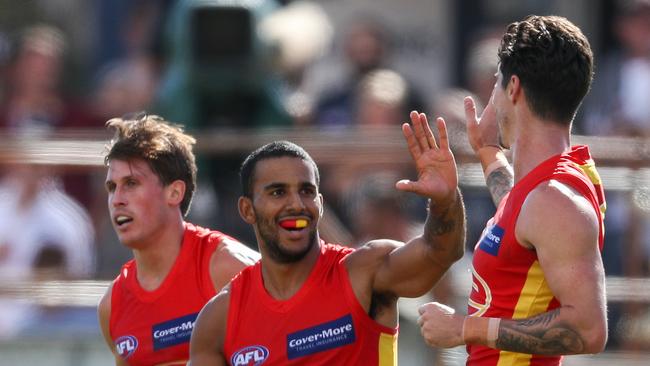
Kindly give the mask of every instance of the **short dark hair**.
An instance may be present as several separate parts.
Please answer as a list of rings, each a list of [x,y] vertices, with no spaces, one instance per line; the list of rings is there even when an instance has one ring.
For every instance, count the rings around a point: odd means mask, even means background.
[[[570,124],[585,95],[589,90],[593,77],[593,54],[588,41],[579,28],[565,18],[557,16],[542,16],[530,15],[521,21],[512,23],[508,27],[502,39],[498,54],[502,76],[502,87],[505,89],[512,75],[517,75],[526,94],[528,106],[534,114],[544,119],[548,119],[562,123]]]
[[[142,159],[147,162],[151,169],[159,178],[162,184],[166,186],[177,180],[182,180],[186,186],[185,194],[180,206],[181,211],[184,216],[188,213],[196,187],[196,180],[197,170],[194,153],[192,149],[196,141],[193,137],[184,133],[180,125],[173,124],[156,115],[148,115],[144,113],[112,119],[107,122],[106,126],[115,130],[115,134],[108,147],[108,152],[103,162],[108,166],[112,159],[123,160]]]
[[[299,158],[312,164],[315,173],[316,185],[319,186],[320,182],[319,170],[315,162],[309,154],[301,147],[294,143],[287,141],[274,141],[259,148],[249,154],[242,164],[240,170],[240,178],[243,197],[252,197],[253,172],[258,162],[269,158],[292,157]]]

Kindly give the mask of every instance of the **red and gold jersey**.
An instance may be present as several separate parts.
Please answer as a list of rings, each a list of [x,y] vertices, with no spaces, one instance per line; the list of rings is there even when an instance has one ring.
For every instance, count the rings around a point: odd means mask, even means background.
[[[209,230],[186,223],[181,250],[171,270],[160,286],[155,291],[147,291],[141,288],[136,278],[137,268],[134,260],[127,262],[122,268],[120,273],[114,281],[111,296],[110,334],[119,355],[130,365],[185,365],[189,358],[189,340],[197,315],[207,301],[216,294],[210,275],[209,267],[211,256],[219,244],[226,236],[219,232]]]
[[[316,264],[302,288],[290,299],[282,301],[272,298],[264,287],[260,262],[244,270],[232,280],[224,352],[229,365],[233,366],[256,365],[378,365],[385,366],[396,365],[397,355],[397,329],[386,327],[377,323],[365,312],[354,294],[343,259],[353,250],[336,245],[321,243],[321,252]]]
[[[472,289],[468,306],[468,314],[477,317],[491,317],[511,319],[527,318],[557,308],[560,304],[549,288],[535,252],[525,248],[515,239],[515,226],[521,207],[528,194],[541,183],[552,179],[567,184],[587,198],[600,217],[599,247],[602,251],[604,232],[603,219],[606,206],[600,178],[586,146],[574,146],[570,152],[552,157],[539,165],[516,184],[500,203],[494,216],[488,222],[479,241],[475,247],[472,272],[473,278]],[[469,355],[467,365],[494,366],[514,366],[559,365],[562,358],[501,351],[482,346],[470,345],[467,348]]]

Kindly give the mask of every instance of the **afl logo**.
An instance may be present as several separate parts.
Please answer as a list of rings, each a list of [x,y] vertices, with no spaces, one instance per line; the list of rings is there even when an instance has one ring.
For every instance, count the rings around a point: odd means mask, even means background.
[[[269,355],[269,351],[266,347],[258,345],[253,346],[249,346],[241,349],[232,355],[231,360],[231,364],[234,366],[255,366],[260,365],[265,362]]]
[[[122,359],[126,359],[130,357],[134,353],[138,346],[138,342],[137,338],[131,335],[123,336],[116,339],[114,343],[115,343],[116,350]]]

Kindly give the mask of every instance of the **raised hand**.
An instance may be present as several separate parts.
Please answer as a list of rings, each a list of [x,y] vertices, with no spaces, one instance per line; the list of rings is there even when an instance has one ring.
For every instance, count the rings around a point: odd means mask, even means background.
[[[443,204],[451,201],[455,198],[458,181],[456,164],[452,153],[449,147],[446,125],[442,117],[436,120],[439,133],[439,144],[437,143],[424,113],[414,111],[410,113],[411,125],[404,123],[402,129],[410,153],[415,163],[418,174],[418,181],[400,180],[396,185],[396,189],[412,192],[430,198],[437,204]]]
[[[467,133],[470,145],[476,153],[479,149],[486,146],[490,146],[499,147],[498,127],[496,120],[496,115],[491,98],[483,111],[480,118],[477,117],[476,105],[472,97],[467,96],[464,100],[464,103],[466,119]]]

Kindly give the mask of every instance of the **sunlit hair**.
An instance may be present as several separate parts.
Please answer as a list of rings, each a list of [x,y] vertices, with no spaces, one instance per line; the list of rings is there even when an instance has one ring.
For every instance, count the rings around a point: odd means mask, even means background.
[[[196,179],[197,169],[194,154],[192,150],[193,146],[196,142],[194,138],[184,133],[182,127],[171,123],[158,116],[140,113],[135,115],[111,119],[106,124],[107,128],[115,130],[115,134],[107,147],[108,152],[105,157],[104,162],[108,166],[111,160],[122,160],[127,161],[135,159],[143,159],[159,178],[162,184],[166,186],[177,180],[185,181],[186,191],[180,206],[182,214],[187,216],[196,187]]]
[[[244,161],[240,169],[240,178],[243,196],[252,197],[252,186],[254,178],[253,173],[258,162],[263,160],[272,158],[291,157],[299,158],[309,163],[313,166],[316,180],[316,186],[319,186],[320,180],[319,171],[317,165],[308,153],[301,147],[289,141],[275,141],[261,147],[252,152]]]
[[[503,37],[498,53],[500,69],[503,77],[502,87],[506,88],[512,75],[518,76],[526,96],[528,105],[533,113],[544,119],[566,124],[570,124],[589,89],[593,78],[593,54],[588,41],[579,28],[565,18],[557,16],[538,16],[532,15],[519,22],[510,23]]]

